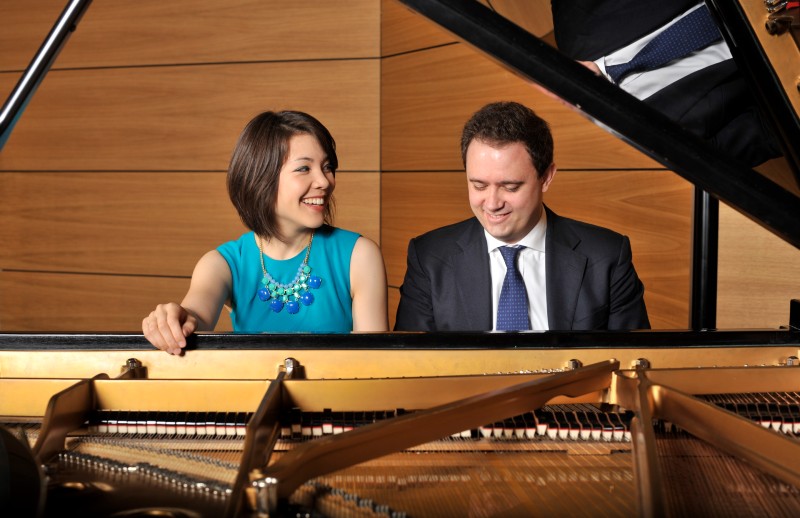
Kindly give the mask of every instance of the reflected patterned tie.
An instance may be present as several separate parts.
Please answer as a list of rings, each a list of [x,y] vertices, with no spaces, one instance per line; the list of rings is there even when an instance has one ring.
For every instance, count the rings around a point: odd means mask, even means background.
[[[499,248],[505,262],[507,269],[502,287],[497,310],[496,330],[501,331],[508,331],[527,330],[531,328],[529,315],[527,294],[524,282],[516,264],[519,253],[524,247],[511,247],[503,246]]]
[[[626,75],[635,72],[656,69],[676,59],[684,57],[697,50],[701,49],[722,38],[720,33],[709,12],[707,7],[704,5],[682,18],[655,37],[648,43],[627,63],[606,66],[606,71],[616,84]]]

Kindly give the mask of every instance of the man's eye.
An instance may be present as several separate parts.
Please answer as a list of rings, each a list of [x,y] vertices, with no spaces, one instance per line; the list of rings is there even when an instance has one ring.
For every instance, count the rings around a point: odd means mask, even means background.
[[[515,192],[519,190],[519,186],[507,186],[506,189],[509,192]]]
[[[474,184],[473,182],[472,186],[474,190],[480,191],[484,190],[486,187],[486,185],[478,184]]]

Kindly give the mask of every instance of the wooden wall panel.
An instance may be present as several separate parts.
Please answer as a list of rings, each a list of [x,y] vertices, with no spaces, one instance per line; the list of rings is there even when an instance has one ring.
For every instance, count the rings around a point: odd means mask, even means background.
[[[363,173],[337,172],[335,195],[336,200],[335,225],[361,234],[380,244],[381,240],[380,217],[380,196],[381,190],[380,173]]]
[[[7,269],[152,275],[190,275],[195,263],[202,254],[245,230],[227,197],[224,173],[2,173],[0,177],[2,183],[0,217],[6,224],[0,231],[3,241],[9,245],[0,252],[2,268]]]
[[[671,329],[687,327],[689,286],[692,186],[672,173],[664,171],[611,171],[607,172],[559,172],[545,197],[547,205],[561,215],[610,228],[630,237],[634,254],[634,264],[646,287],[646,300],[653,328]],[[381,200],[383,237],[382,246],[387,266],[390,287],[399,288],[405,271],[406,250],[409,239],[434,228],[473,216],[468,204],[464,173],[383,173],[382,181],[384,195]],[[396,301],[390,307],[391,316],[396,310]]]
[[[652,328],[657,329],[683,329],[689,326],[691,223],[693,192],[692,185],[670,171],[605,171],[601,172],[559,172],[545,196],[546,203],[559,214],[609,228],[630,237],[635,267],[645,286],[645,297]]]
[[[381,74],[381,112],[382,116],[381,161],[383,171],[412,170],[462,170],[459,146],[461,129],[472,113],[488,102],[503,100],[516,100],[531,107],[551,125],[555,140],[555,159],[560,169],[586,169],[609,168],[628,169],[663,168],[657,163],[565,107],[562,103],[546,96],[519,78],[462,43],[383,59]]]
[[[0,71],[14,71],[15,82],[20,77],[20,72],[26,68],[52,28],[55,22],[67,3],[59,0],[40,0],[34,7],[31,3],[24,0],[5,0],[0,5],[0,18],[4,24],[4,30],[0,32]],[[0,88],[0,95],[5,95],[5,91]]]
[[[381,0],[381,56],[389,56],[431,47],[454,43],[456,38],[436,24],[419,15],[397,0]]]
[[[382,0],[381,29],[381,56],[385,57],[448,44],[460,41],[453,35],[439,26],[413,11],[397,0]],[[482,4],[494,10],[537,36],[544,37],[545,41],[551,42],[553,26],[550,0],[479,0]]]
[[[718,328],[757,328],[787,326],[789,322],[789,305],[791,299],[800,299],[800,251],[724,204],[720,204],[719,254],[717,322]]]
[[[55,68],[96,67],[287,60],[378,57],[380,42],[380,4],[374,0],[314,0],[299,2],[287,0],[172,0],[94,0],[56,62]],[[0,17],[4,28],[0,35],[0,70],[22,70],[30,61],[66,4],[66,0],[4,0],[0,5]]]
[[[0,243],[0,269],[190,276],[197,260],[206,252],[246,231],[229,200],[225,184],[225,173],[0,173]],[[379,173],[358,173],[338,172],[336,193],[339,226],[359,232],[379,243]]]
[[[377,171],[379,162],[378,137],[378,61],[325,61],[314,62],[93,70],[51,71],[17,125],[0,156],[0,170],[126,170],[181,170],[186,171],[225,170],[237,136],[250,118],[265,109],[299,109],[311,113],[328,126],[337,142],[341,169]]]
[[[189,278],[156,278],[150,277],[62,274],[1,271],[0,276],[0,329],[4,332],[18,331],[61,332],[100,332],[104,331],[141,332],[141,320],[160,302],[181,300],[189,284]],[[221,318],[218,329],[230,329],[230,318]]]
[[[547,35],[553,31],[553,24],[551,6],[550,0],[491,0],[490,5],[496,12],[506,18],[540,38]]]
[[[237,136],[250,117],[266,109],[297,109],[311,112],[330,128],[337,141],[340,161],[337,191],[337,224],[380,242],[379,171],[380,3],[373,0],[292,2],[288,0],[177,0],[171,3],[152,0],[95,0],[23,115],[0,156],[0,283],[0,330],[136,330],[142,318],[156,303],[183,298],[193,266],[202,253],[245,231],[225,193],[224,174]],[[0,17],[7,29],[0,34],[0,96],[9,93],[64,6],[63,0],[43,0],[35,6],[21,0],[7,0],[0,5]],[[127,299],[123,293],[130,284],[137,286]],[[65,322],[53,324],[54,316],[64,315]]]

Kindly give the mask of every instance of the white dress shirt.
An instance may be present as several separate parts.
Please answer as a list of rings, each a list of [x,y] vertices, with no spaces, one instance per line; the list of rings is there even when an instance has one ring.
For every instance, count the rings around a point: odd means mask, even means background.
[[[663,67],[652,70],[631,73],[623,77],[618,86],[629,93],[640,99],[646,99],[660,90],[696,71],[732,58],[730,51],[725,41],[723,40],[674,61]],[[650,41],[680,19],[704,5],[699,4],[655,31],[608,55],[600,58],[595,62],[606,77],[611,80],[606,71],[606,66],[627,63]]]
[[[545,262],[545,248],[547,223],[546,212],[542,210],[542,215],[534,228],[521,240],[513,245],[498,240],[484,230],[487,242],[490,262],[492,303],[492,327],[496,330],[498,304],[507,268],[499,248],[503,246],[526,246],[518,255],[518,268],[525,283],[529,306],[529,314],[532,330],[544,331],[549,329],[547,310]]]

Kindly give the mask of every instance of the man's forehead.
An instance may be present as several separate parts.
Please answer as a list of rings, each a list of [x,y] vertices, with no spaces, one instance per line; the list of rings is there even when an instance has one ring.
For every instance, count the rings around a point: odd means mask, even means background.
[[[465,164],[468,168],[470,161],[470,156],[474,159],[479,156],[492,158],[501,160],[510,156],[514,156],[514,160],[521,160],[533,167],[534,165],[532,158],[524,142],[519,141],[507,142],[488,142],[475,139],[470,143],[465,156]]]
[[[504,150],[515,145],[521,145],[524,149],[525,145],[523,141],[501,141],[479,138],[474,138],[469,144],[467,149],[484,146],[485,147],[490,147],[496,150]]]

